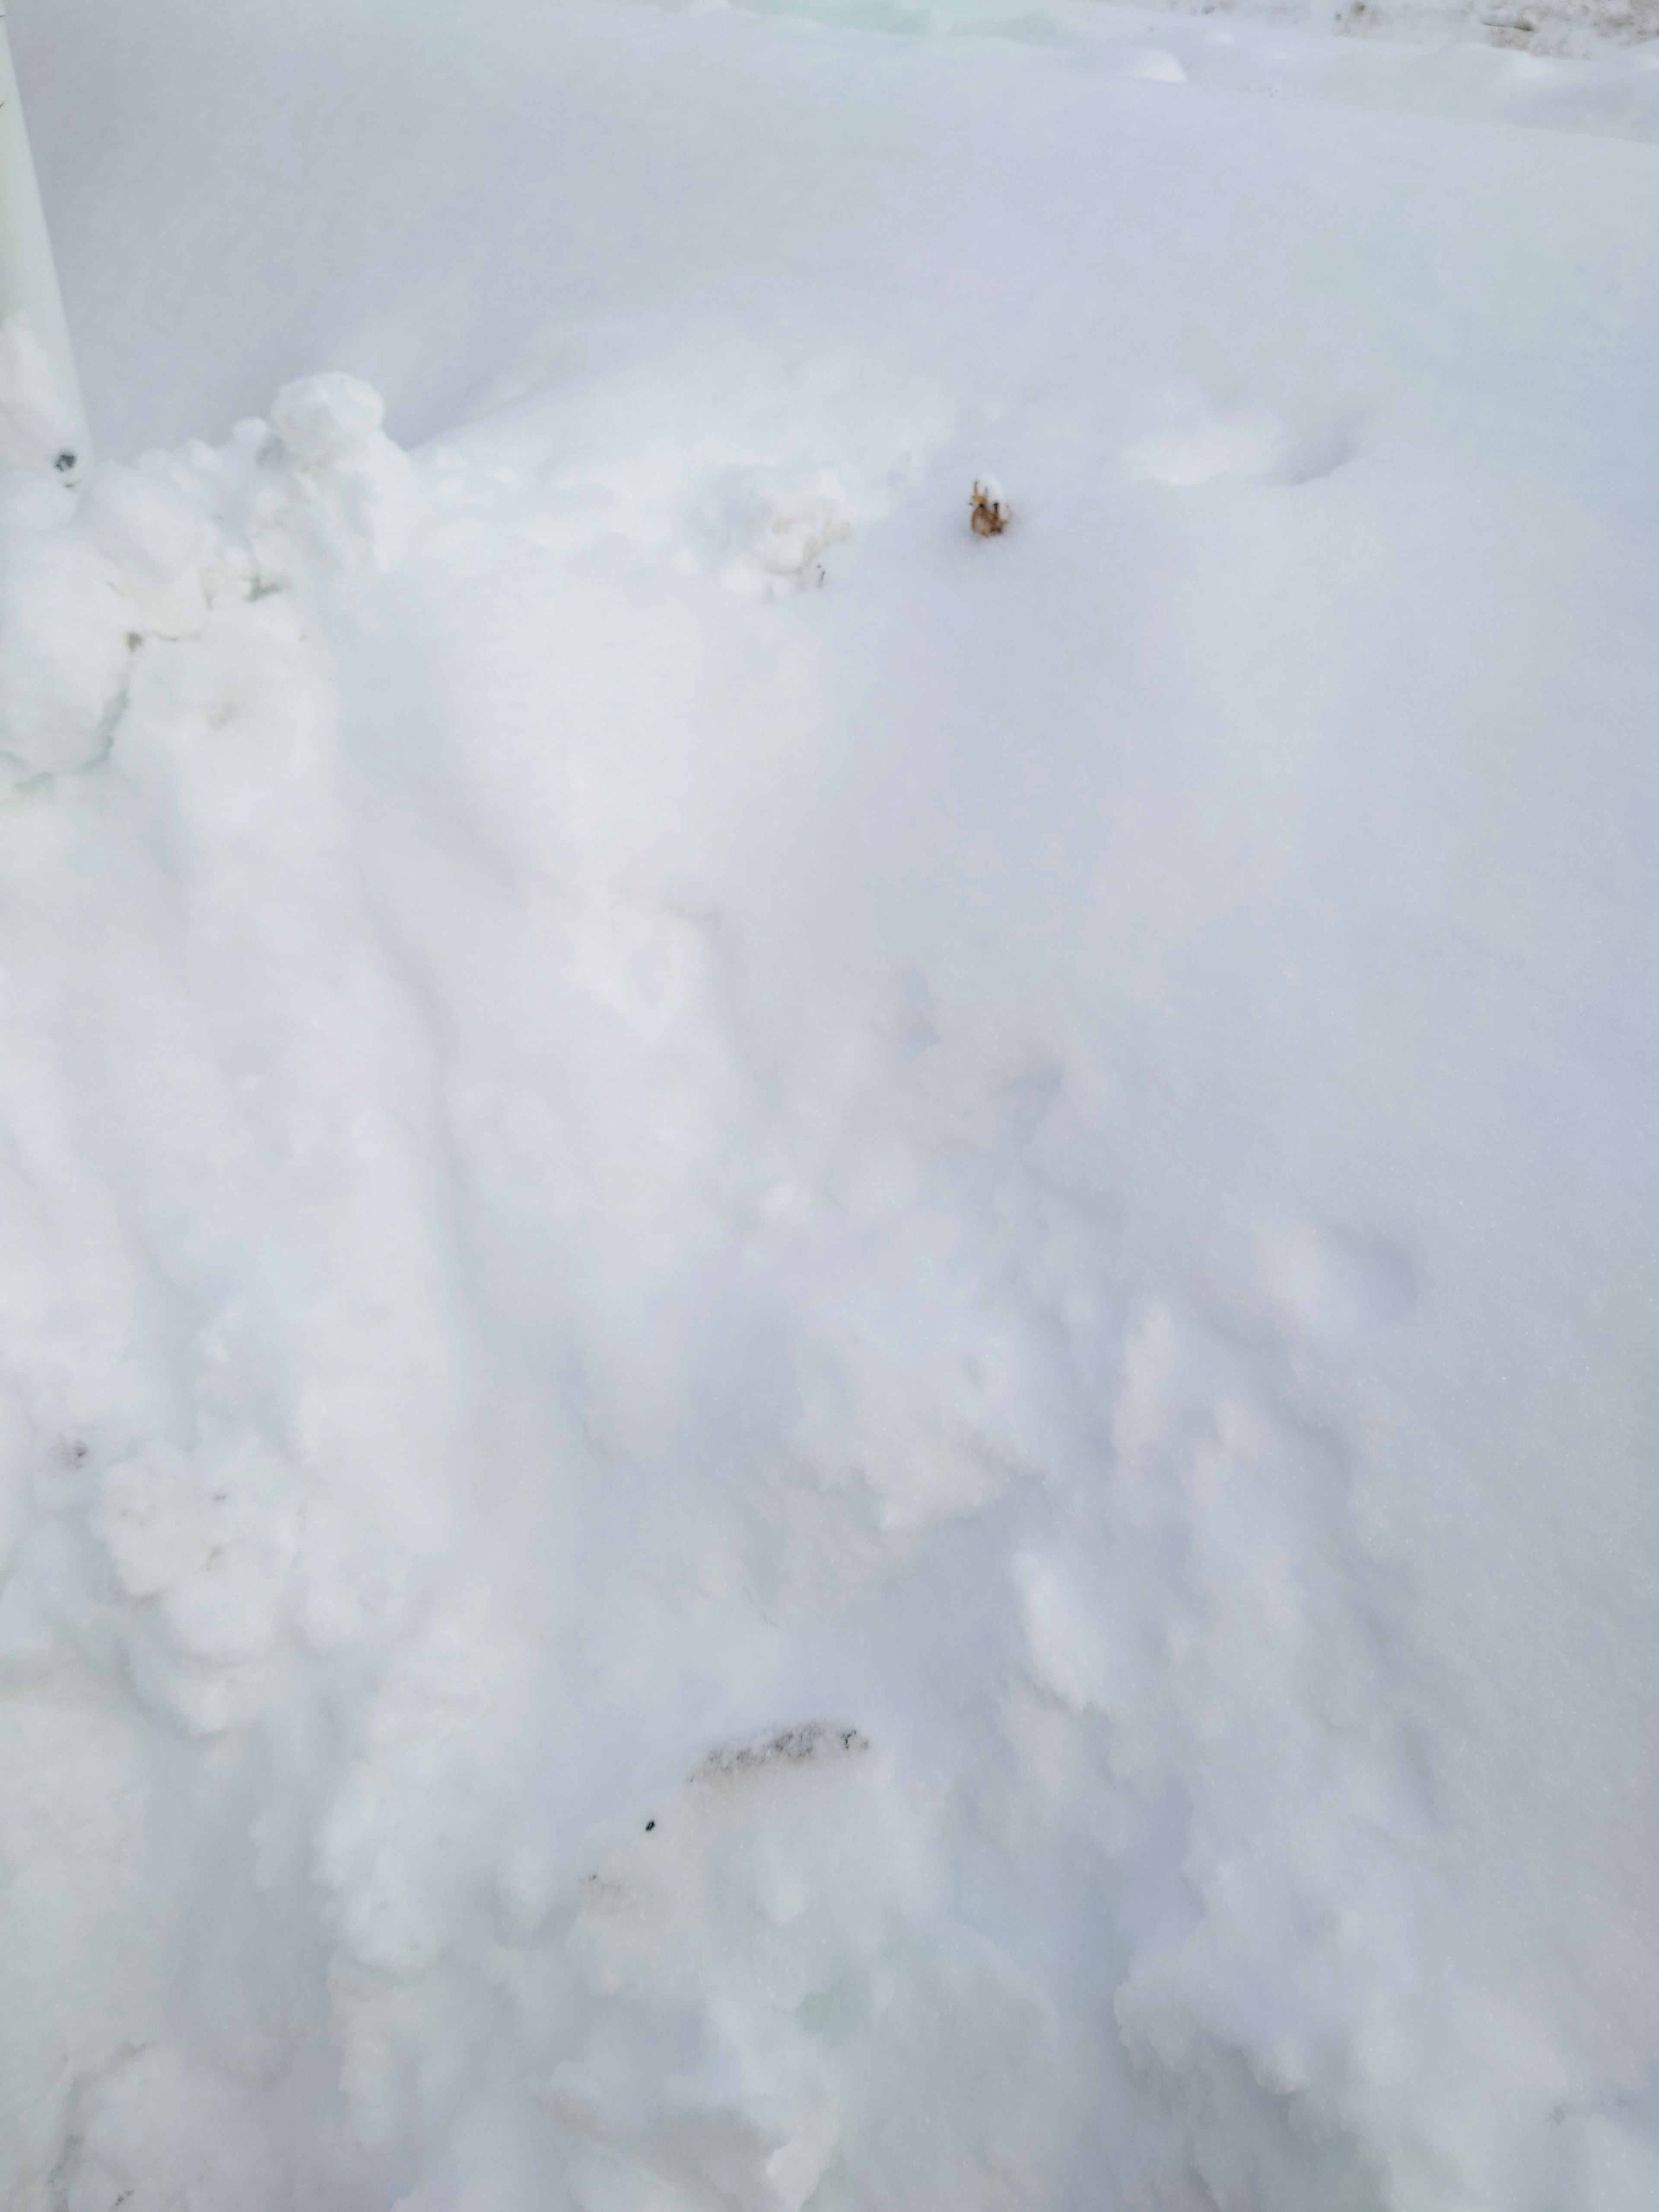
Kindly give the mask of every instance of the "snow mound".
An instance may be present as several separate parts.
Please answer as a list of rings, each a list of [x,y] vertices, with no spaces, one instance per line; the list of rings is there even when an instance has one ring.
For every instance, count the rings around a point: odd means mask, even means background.
[[[0,1660],[21,1740],[8,1850],[76,1928],[13,1959],[82,1960],[47,2008],[70,2063],[15,2137],[18,2203],[67,2172],[71,2202],[451,2201],[560,2183],[589,2212],[647,2205],[1082,2203],[1103,2171],[1131,2205],[1181,2203],[1188,2172],[1222,2206],[1448,2203],[1464,2175],[1517,2209],[1535,2159],[1576,2212],[1610,2212],[1646,2186],[1649,2137],[1613,2103],[1640,2081],[1547,1975],[1523,2004],[1510,1979],[1547,1923],[1471,1902],[1496,1865],[1512,1899],[1570,1850],[1581,1935],[1623,1985],[1620,1844],[1529,1757],[1504,1783],[1463,1765],[1464,1701],[1484,1696],[1489,1758],[1510,1735],[1490,1664],[1509,1596],[1472,1642],[1457,1602],[1492,1503],[1437,1509],[1470,1375],[1508,1360],[1485,1268],[1435,1210],[1436,1143],[1408,1152],[1352,1099],[1326,1130],[1317,1206],[1193,1182],[1196,1135],[1148,1129],[1136,1007],[1194,941],[1171,887],[1195,787],[1158,769],[1157,878],[1109,832],[1110,896],[1139,918],[1041,988],[1048,920],[991,954],[913,908],[911,830],[866,880],[890,919],[825,939],[848,871],[755,863],[750,810],[836,835],[846,726],[819,710],[780,753],[771,711],[739,738],[690,641],[764,662],[773,699],[799,698],[787,601],[755,612],[696,556],[703,504],[666,485],[619,556],[611,515],[532,472],[505,514],[499,465],[392,447],[372,392],[329,376],[292,386],[227,445],[105,470],[79,498],[18,487],[8,520],[0,640],[27,629],[33,688],[9,725],[17,790],[0,829],[19,904],[5,1110],[13,1168],[10,1571],[0,1599]],[[1342,966],[1252,1046],[1203,950],[1183,989],[1215,993],[1185,1043],[1269,1103],[1348,994]],[[67,1761],[137,1823],[111,1887],[100,1826],[49,1863],[31,1842]],[[1019,820],[994,752],[947,800],[922,752],[908,769],[994,884],[1013,861],[972,824]],[[991,574],[962,520],[931,542],[927,621]],[[813,593],[854,635],[893,592],[903,526],[890,522],[885,588]],[[732,1729],[787,1685],[864,1716]],[[1519,1434],[1486,1398],[1499,1436],[1471,1478],[1504,1497]],[[1518,1571],[1557,1653],[1582,1613]],[[1498,1184],[1480,1237],[1536,1234]],[[1086,1012],[1105,989],[1130,1027],[1103,1050]],[[1093,874],[1099,815],[1072,854],[1071,911]],[[1149,471],[1178,529],[1191,471]],[[949,449],[930,473],[942,520],[961,483]],[[49,1758],[26,1749],[37,1705],[58,1716]],[[1008,544],[1054,528],[1052,486]],[[1563,1712],[1583,1774],[1607,1757]],[[1252,465],[1261,499],[1298,481]]]
[[[258,368],[270,418],[102,469],[82,491],[13,471],[0,483],[0,2197],[16,2212],[1632,2212],[1656,2191],[1653,1389],[1659,546],[1650,389],[1659,328],[1643,145],[1583,132],[1452,128],[1401,106],[1503,113],[1490,76],[1269,100],[1314,63],[1174,19],[1111,41],[891,37],[713,12],[509,7],[476,26],[301,5],[185,27],[201,108],[286,165],[281,240],[334,256],[297,334],[236,182],[204,205],[202,140],[153,128],[144,236],[238,239],[219,351],[195,356],[151,291],[119,310],[120,223],[66,229],[136,410],[224,404]],[[289,382],[297,348],[352,370]],[[1012,524],[974,531],[975,482]]]

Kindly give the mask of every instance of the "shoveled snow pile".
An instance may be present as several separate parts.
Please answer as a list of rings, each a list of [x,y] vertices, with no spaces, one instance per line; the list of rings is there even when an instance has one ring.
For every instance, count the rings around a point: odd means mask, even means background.
[[[1194,82],[1170,40],[1122,51],[616,8],[384,9],[131,11],[215,89],[190,124],[98,74],[102,9],[76,0],[40,102],[49,177],[75,69],[101,86],[87,149],[131,188],[68,202],[58,239],[95,412],[138,432],[189,401],[214,439],[105,465],[80,494],[21,472],[0,484],[0,2202],[26,2212],[1650,2212],[1659,2201],[1659,280],[1638,64],[1570,131],[1512,129],[1457,54],[1419,55],[1372,113],[1317,85],[1297,100]],[[285,131],[292,203],[273,210],[261,161]],[[215,420],[265,369],[267,420]],[[344,368],[292,380],[291,343]],[[976,480],[1006,527],[969,526]]]

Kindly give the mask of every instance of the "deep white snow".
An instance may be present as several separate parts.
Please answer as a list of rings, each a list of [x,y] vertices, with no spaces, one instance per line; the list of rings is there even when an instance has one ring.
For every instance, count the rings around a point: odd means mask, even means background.
[[[1559,62],[1498,46],[1358,44],[1249,20],[1099,9],[683,12],[634,5],[18,2],[11,21],[104,465],[79,496],[25,471],[0,477],[0,2191],[7,2212],[1643,2212],[1659,2205],[1659,76],[1648,48]],[[1,347],[0,459],[26,459],[29,380]],[[969,495],[992,476],[1012,520],[975,535]]]

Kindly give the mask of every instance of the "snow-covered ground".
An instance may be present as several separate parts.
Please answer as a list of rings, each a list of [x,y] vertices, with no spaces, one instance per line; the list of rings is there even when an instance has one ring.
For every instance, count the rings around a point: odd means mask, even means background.
[[[749,11],[405,0],[15,0],[12,26],[105,465],[80,498],[27,473],[0,477],[0,2188],[7,2212],[1653,2212],[1659,2201],[1659,49],[1554,61],[1491,45],[1360,43],[1252,21],[1062,4]],[[1013,513],[1002,534],[969,531],[970,487],[993,471]]]

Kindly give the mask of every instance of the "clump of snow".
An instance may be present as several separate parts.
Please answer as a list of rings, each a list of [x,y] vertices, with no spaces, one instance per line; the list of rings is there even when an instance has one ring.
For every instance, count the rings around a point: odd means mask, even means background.
[[[336,373],[313,376],[288,385],[277,395],[271,411],[272,434],[249,490],[246,527],[255,573],[263,587],[301,585],[316,574],[335,595],[349,598],[352,581],[386,569],[404,549],[415,521],[415,494],[408,459],[383,433],[384,404],[379,393],[358,379]]]
[[[169,489],[123,468],[106,471],[77,504],[66,491],[30,479],[13,480],[8,489],[13,526],[6,532],[0,599],[0,767],[11,779],[82,768],[103,756],[127,690],[133,655],[147,633],[165,629],[182,636],[200,627],[206,519]]]
[[[222,455],[197,453],[175,469],[114,466],[100,471],[81,500],[25,478],[9,488],[14,524],[0,552],[0,769],[15,780],[85,768],[103,757],[130,693],[137,655],[149,640],[175,641],[198,635],[214,601],[290,587],[350,606],[355,586],[384,569],[404,546],[415,513],[409,461],[381,432],[382,402],[358,379],[325,374],[286,386],[273,408],[273,430],[249,424]]]
[[[832,471],[818,470],[799,478],[775,469],[735,468],[722,478],[708,502],[708,528],[722,580],[739,593],[771,598],[827,579],[820,556],[851,536],[854,520],[845,492]]]
[[[505,9],[477,27],[380,6],[145,25],[74,3],[88,83],[135,103],[94,151],[105,204],[59,227],[104,391],[240,427],[103,469],[77,496],[38,473],[0,487],[0,2195],[17,2210],[508,2212],[1646,2212],[1659,2163],[1651,1734],[1655,910],[1656,285],[1635,78],[1585,74],[1581,133],[1487,127],[1571,111],[1563,84],[1413,55],[1379,74],[1205,24],[925,40],[629,8]],[[152,251],[191,216],[192,289],[235,235],[216,353],[184,343]],[[162,60],[191,55],[190,112],[144,120],[142,284],[123,295],[121,165]],[[1018,526],[987,549],[964,527],[963,492],[988,451],[1018,490]],[[260,149],[279,143],[293,198],[269,216]],[[296,240],[321,321],[289,330]],[[248,160],[204,165],[204,115]]]

